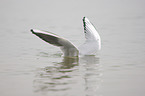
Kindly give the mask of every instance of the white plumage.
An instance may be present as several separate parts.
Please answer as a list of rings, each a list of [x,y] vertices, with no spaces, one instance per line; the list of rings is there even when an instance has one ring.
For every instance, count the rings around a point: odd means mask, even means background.
[[[69,41],[59,36],[49,32],[33,29],[31,29],[32,33],[36,35],[40,38],[49,43],[56,46],[60,47],[61,51],[62,50],[65,57],[74,57],[80,55],[78,54],[83,55],[96,55],[96,54],[101,48],[101,41],[100,37],[98,33],[94,27],[89,20],[85,17],[83,19],[84,31],[86,40],[85,43],[80,46],[81,47],[76,48],[75,45],[74,45]]]
[[[84,29],[85,37],[86,39],[85,43],[81,45],[78,49],[79,49],[81,55],[95,55],[98,51],[99,50],[101,49],[101,41],[100,36],[93,25],[91,23],[88,19],[84,17],[83,19]]]

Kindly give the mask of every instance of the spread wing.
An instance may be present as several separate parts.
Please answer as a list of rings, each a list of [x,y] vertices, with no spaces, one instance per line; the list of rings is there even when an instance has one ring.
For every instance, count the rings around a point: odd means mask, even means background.
[[[43,31],[34,29],[31,29],[31,32],[43,40],[49,43],[49,44],[53,44],[52,45],[60,47],[64,54],[64,56],[73,57],[74,56],[78,56],[78,49],[69,41],[63,38],[59,37],[59,36],[54,34],[50,32]]]
[[[100,37],[98,33],[93,25],[88,19],[89,18],[84,17],[83,19],[84,31],[86,40],[100,40]]]
[[[84,44],[82,44],[79,48],[80,54],[87,55],[95,55],[97,51],[101,49],[101,41],[100,36],[91,22],[85,17],[84,16],[83,21],[84,31],[86,40]]]

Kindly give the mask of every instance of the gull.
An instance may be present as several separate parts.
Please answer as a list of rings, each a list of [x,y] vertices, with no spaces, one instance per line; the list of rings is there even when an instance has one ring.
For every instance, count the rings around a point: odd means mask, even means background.
[[[96,55],[97,53],[101,48],[101,40],[100,36],[93,25],[88,19],[89,18],[83,17],[83,24],[85,37],[86,39],[84,43],[77,48],[74,44],[66,39],[59,36],[53,33],[45,31],[35,29],[31,29],[31,32],[43,40],[55,46],[60,47],[61,51],[62,50],[64,58],[65,57],[78,57],[80,55]]]

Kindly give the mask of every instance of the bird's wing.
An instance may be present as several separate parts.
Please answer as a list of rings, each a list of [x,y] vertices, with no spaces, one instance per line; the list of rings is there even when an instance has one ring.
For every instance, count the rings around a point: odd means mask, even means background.
[[[98,33],[93,25],[88,19],[89,18],[84,17],[83,20],[84,31],[86,40],[89,40],[87,41],[92,40],[100,40],[100,37]]]
[[[85,16],[83,19],[83,21],[84,31],[86,40],[85,43],[80,46],[79,47],[80,54],[87,55],[95,55],[97,51],[101,49],[101,41],[100,36],[93,25],[92,24]]]
[[[78,49],[69,41],[63,38],[59,37],[59,36],[49,32],[39,30],[33,29],[31,29],[31,32],[43,40],[55,46],[56,46],[60,47],[64,54],[64,56],[73,57],[74,56],[78,56]]]

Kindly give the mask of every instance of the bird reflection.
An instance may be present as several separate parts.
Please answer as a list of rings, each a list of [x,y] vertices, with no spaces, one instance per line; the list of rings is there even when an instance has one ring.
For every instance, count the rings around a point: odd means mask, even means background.
[[[78,62],[79,58],[77,57],[68,58],[70,57],[64,57],[63,60],[64,61],[60,63],[61,67],[59,68],[64,69],[68,69],[72,68],[77,65],[78,65]]]
[[[54,94],[50,96],[69,96],[65,94],[72,94],[71,96],[82,96],[83,93],[85,96],[99,96],[102,94],[99,92],[99,88],[101,84],[101,75],[102,75],[101,71],[101,67],[99,63],[100,59],[94,56],[83,56],[85,57],[75,58],[66,58],[68,57],[63,58],[62,62],[58,63],[54,63],[50,66],[46,66],[45,68],[41,68],[37,70],[36,77],[36,78],[33,83],[34,83],[34,91],[38,93],[52,94]],[[81,90],[83,91],[78,91]],[[76,92],[78,93],[75,93]]]
[[[84,71],[85,70],[84,72],[83,70],[83,76],[85,83],[85,92],[86,96],[99,96],[102,94],[99,92],[99,88],[101,84],[101,75],[102,75],[101,71],[101,67],[99,63],[100,60],[98,60],[100,59],[94,56],[85,56],[82,58],[83,66],[82,65]]]
[[[62,62],[58,63],[54,63],[53,66],[48,66],[44,68],[42,68],[38,70],[37,69],[37,74],[36,78],[33,83],[34,83],[35,92],[39,92],[46,93],[51,91],[56,92],[61,91],[65,91],[69,89],[69,84],[73,83],[72,81],[71,83],[71,78],[73,78],[73,74],[70,74],[76,70],[75,66],[78,66],[78,59],[77,57],[73,58],[69,58],[65,57]]]

